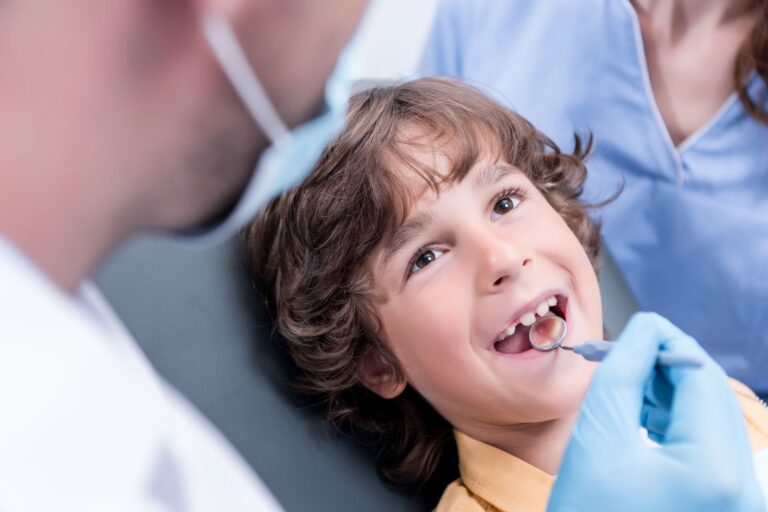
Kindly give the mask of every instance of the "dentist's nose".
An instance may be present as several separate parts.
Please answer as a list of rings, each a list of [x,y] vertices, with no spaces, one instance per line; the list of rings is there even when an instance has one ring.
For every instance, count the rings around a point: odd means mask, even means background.
[[[498,293],[517,280],[524,269],[531,266],[534,261],[525,255],[519,244],[490,232],[477,235],[474,240],[474,253],[477,263],[477,280],[478,288],[481,293]]]

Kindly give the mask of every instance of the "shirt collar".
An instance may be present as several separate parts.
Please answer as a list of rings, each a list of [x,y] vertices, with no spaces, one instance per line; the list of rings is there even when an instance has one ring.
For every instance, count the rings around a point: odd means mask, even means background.
[[[453,431],[458,446],[460,473],[463,484],[473,493],[502,511],[518,511],[545,510],[554,481],[554,477],[517,457],[500,449],[472,438],[458,431]]]

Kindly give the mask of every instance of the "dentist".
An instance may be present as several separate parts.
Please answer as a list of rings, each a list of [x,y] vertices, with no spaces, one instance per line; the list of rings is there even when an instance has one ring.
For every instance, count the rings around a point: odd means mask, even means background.
[[[365,8],[363,0],[136,0],[45,2],[6,0],[0,4],[0,399],[0,510],[132,510],[169,511],[281,509],[270,493],[219,432],[157,374],[88,278],[124,240],[140,232],[169,232],[194,244],[212,244],[230,237],[271,197],[304,176],[343,119],[348,51],[336,60]],[[699,352],[698,344],[655,317],[641,317],[598,372],[566,456],[550,506],[552,510],[646,509],[661,510],[753,510],[760,506],[751,467],[742,459],[746,442],[743,425],[717,415],[734,407],[717,366],[710,362],[700,371],[668,375],[669,393],[645,404],[645,382],[655,373],[653,362],[659,349]],[[637,425],[651,418],[662,427],[662,449],[651,455],[632,445]],[[724,482],[715,463],[729,463],[736,476]],[[713,444],[722,447],[722,459],[701,459]],[[620,455],[622,473],[604,473],[617,467],[604,464]],[[702,411],[701,396],[706,396],[711,412]],[[700,423],[710,422],[705,436]]]
[[[212,244],[230,237],[273,195],[303,176],[343,120],[346,108],[345,56],[336,60],[362,15],[365,0],[72,0],[63,2],[0,1],[0,298],[0,510],[260,511],[280,510],[276,500],[230,444],[199,412],[155,372],[132,338],[88,278],[120,243],[140,232],[170,232],[194,245]]]

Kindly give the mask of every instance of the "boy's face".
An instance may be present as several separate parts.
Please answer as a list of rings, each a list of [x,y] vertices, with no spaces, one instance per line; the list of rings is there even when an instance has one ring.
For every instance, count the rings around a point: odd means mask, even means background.
[[[526,337],[531,314],[542,313],[555,298],[557,304],[553,309],[565,317],[569,329],[564,344],[571,345],[602,337],[601,301],[596,276],[582,245],[561,217],[523,173],[502,161],[480,160],[460,183],[443,185],[439,195],[428,189],[420,196],[391,243],[374,251],[368,262],[378,290],[386,299],[378,308],[383,340],[398,359],[408,382],[457,429],[481,437],[480,432],[575,416],[596,366],[566,350],[543,352],[532,349]],[[423,182],[414,177],[409,186],[423,188]],[[516,325],[515,333],[504,339],[510,325]],[[421,155],[434,161],[435,155]],[[447,173],[447,160],[441,167]]]

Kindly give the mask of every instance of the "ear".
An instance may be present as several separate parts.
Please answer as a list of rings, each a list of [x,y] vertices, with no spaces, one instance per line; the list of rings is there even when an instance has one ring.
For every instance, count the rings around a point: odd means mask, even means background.
[[[369,351],[363,356],[362,361],[358,370],[358,377],[363,385],[371,391],[385,399],[391,399],[400,395],[405,389],[407,382],[392,365],[379,351],[374,349]]]

